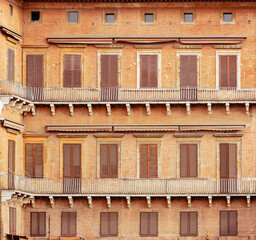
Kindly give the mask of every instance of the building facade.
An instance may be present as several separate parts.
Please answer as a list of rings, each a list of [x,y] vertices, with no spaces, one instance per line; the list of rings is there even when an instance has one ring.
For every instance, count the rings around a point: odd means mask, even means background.
[[[256,233],[256,167],[255,125],[256,115],[256,1],[149,1],[133,0],[129,1],[85,0],[1,0],[0,5],[0,139],[1,239],[185,239],[256,239]]]

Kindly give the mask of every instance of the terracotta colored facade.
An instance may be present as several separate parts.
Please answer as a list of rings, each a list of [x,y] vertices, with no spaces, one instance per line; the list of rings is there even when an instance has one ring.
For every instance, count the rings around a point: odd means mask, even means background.
[[[129,2],[81,1],[57,1],[1,0],[0,5],[0,122],[0,174],[1,206],[0,229],[1,239],[11,239],[15,237],[35,239],[189,239],[256,239],[255,210],[256,181],[255,176],[256,63],[256,2],[171,2],[149,2],[133,1]],[[33,177],[36,171],[29,169],[28,160],[34,162],[38,153],[41,177]],[[117,172],[104,175],[103,163],[105,159]],[[75,214],[74,229],[67,227],[72,225],[71,214],[66,227],[63,217],[66,212]],[[103,220],[103,213],[117,213],[117,220]],[[196,220],[181,221],[181,216],[195,212]],[[79,80],[78,87],[64,87],[68,79]],[[78,56],[79,62],[77,69],[72,59],[68,69],[68,56]],[[31,70],[29,63],[34,56],[41,56],[33,67],[40,70]],[[75,144],[80,150],[70,157],[67,148],[73,149]],[[9,49],[14,52],[14,64],[10,71],[10,61]],[[153,215],[147,214],[147,224],[140,218],[146,212],[158,217],[153,224]],[[67,71],[78,73],[77,77],[66,75]],[[43,223],[37,225],[31,215]],[[227,165],[223,164],[223,156],[227,156]],[[70,12],[76,20],[70,23]],[[115,151],[101,149],[113,146]],[[41,75],[42,82],[33,83]],[[10,209],[16,209],[12,217]],[[35,150],[36,143],[41,150]],[[70,166],[64,165],[70,160]],[[184,161],[188,162],[184,168]]]

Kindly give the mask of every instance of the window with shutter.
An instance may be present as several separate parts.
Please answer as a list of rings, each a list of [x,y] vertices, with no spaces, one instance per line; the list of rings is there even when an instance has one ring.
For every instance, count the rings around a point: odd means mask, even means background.
[[[222,55],[220,56],[219,57],[219,65],[220,71],[219,69],[220,78],[220,82],[219,84],[220,88],[236,88],[237,86],[237,57],[236,55],[232,55],[226,56]]]
[[[65,87],[80,88],[81,86],[81,77],[82,73],[81,62],[82,56],[78,54],[65,54],[64,57],[64,61],[63,80],[63,86]]]
[[[100,215],[100,235],[103,237],[114,236],[118,236],[118,213],[116,212],[101,212]]]
[[[158,213],[156,212],[141,212],[140,215],[140,236],[143,237],[157,237],[158,235]]]
[[[40,87],[40,88],[44,87],[44,55],[27,55],[26,58],[26,77],[27,85],[33,87]]]
[[[158,56],[156,55],[140,55],[140,87],[143,88],[157,88],[158,84]]]
[[[140,177],[143,178],[157,178],[158,176],[158,145],[156,144],[140,144]]]
[[[61,236],[66,237],[74,237],[76,236],[77,214],[76,212],[62,212],[61,215]]]
[[[12,234],[16,234],[16,208],[9,207],[9,233]]]
[[[8,81],[14,82],[15,64],[14,57],[14,50],[13,50],[9,48],[8,49],[8,75],[7,77]]]
[[[118,144],[100,144],[100,177],[103,178],[117,178],[118,176]]]
[[[197,157],[197,144],[180,144],[180,177],[189,178],[198,176],[197,171],[198,160]]]
[[[44,145],[41,143],[26,143],[25,146],[25,166],[26,176],[36,178],[42,178],[43,176],[43,153]]]
[[[30,222],[31,236],[38,237],[45,237],[46,235],[46,213],[44,212],[31,212],[30,218]]]
[[[196,212],[180,212],[180,236],[197,236],[198,234],[198,213]]]
[[[238,235],[237,224],[237,211],[220,211],[220,236],[236,236]]]
[[[15,141],[11,140],[8,140],[8,189],[14,189],[15,187],[14,177],[15,173]]]

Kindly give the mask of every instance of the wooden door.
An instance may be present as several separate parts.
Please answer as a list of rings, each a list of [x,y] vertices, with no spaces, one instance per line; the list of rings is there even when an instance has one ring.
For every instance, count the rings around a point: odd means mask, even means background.
[[[221,193],[233,193],[237,191],[237,144],[222,143],[221,145],[220,143],[220,189]]]
[[[118,99],[118,55],[101,55],[101,100],[104,101],[117,101]]]
[[[66,193],[79,193],[81,190],[81,144],[63,144],[63,167],[64,165],[63,172],[63,192]]]
[[[15,174],[15,142],[12,140],[8,140],[8,189],[15,189],[15,184],[14,180]]]
[[[180,96],[181,100],[197,100],[197,56],[195,55],[181,55],[180,58]]]

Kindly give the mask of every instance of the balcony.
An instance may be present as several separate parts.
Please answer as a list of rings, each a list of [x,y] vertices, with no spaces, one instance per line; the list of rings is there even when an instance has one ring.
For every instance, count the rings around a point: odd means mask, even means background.
[[[248,89],[226,88],[219,89],[211,88],[139,88],[65,88],[58,87],[50,88],[41,88],[26,86],[16,83],[6,81],[0,79],[0,95],[12,95],[34,102],[56,102],[54,103],[77,102],[83,103],[118,102],[143,103],[148,102],[157,103],[190,101],[195,102],[227,102],[225,101],[245,102],[256,101],[256,89],[252,88]]]
[[[165,179],[77,179],[57,179],[35,178],[30,178],[18,175],[12,176],[5,175],[0,178],[3,189],[15,190],[17,192],[30,195],[67,195],[102,196],[110,195],[113,196],[145,196],[149,195],[154,196],[166,196],[170,195],[175,196],[185,196],[189,195],[200,196],[214,195],[218,196],[225,195],[242,195],[240,196],[255,194],[256,192],[256,179],[252,178],[238,179],[208,179],[204,178],[184,179],[177,179],[173,178]]]

